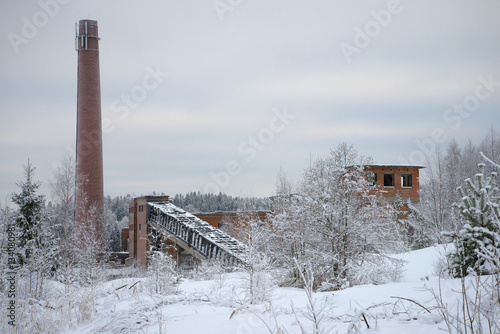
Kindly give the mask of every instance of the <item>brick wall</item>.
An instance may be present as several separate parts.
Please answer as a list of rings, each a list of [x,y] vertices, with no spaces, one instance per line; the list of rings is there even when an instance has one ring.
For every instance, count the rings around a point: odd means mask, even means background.
[[[365,172],[367,173],[371,172],[376,174],[376,189],[379,190],[381,195],[388,198],[396,198],[397,195],[404,199],[409,199],[413,202],[419,202],[419,172],[420,166],[382,166],[372,165],[365,167]],[[384,174],[394,174],[394,186],[384,186]],[[411,187],[404,187],[402,184],[402,175],[411,175]]]

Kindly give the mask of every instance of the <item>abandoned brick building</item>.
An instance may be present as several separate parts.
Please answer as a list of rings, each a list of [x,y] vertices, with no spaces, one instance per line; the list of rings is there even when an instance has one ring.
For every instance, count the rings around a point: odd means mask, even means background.
[[[158,247],[157,240],[164,240],[161,250],[172,255],[177,262],[189,267],[193,265],[194,260],[216,259],[229,264],[240,262],[245,262],[244,246],[239,240],[238,231],[245,227],[247,217],[235,212],[189,213],[171,203],[168,196],[145,196],[132,199],[129,206],[129,228],[122,231],[122,251],[129,251],[129,261],[135,262],[139,267],[147,267],[148,252],[151,248]],[[372,164],[364,166],[364,171],[369,185],[376,189],[378,195],[392,202],[398,198],[402,200],[401,213],[398,218],[403,219],[407,218],[408,203],[417,203],[419,199],[419,171],[422,166]],[[269,212],[252,212],[252,218],[265,222]]]
[[[144,196],[132,199],[129,206],[129,228],[122,231],[122,251],[129,251],[129,260],[133,260],[139,267],[146,267],[148,252],[151,248],[162,246],[161,250],[173,256],[176,261],[186,267],[192,267],[194,259],[202,260],[215,259],[228,264],[234,264],[238,262],[245,262],[244,245],[231,235],[237,235],[237,230],[245,224],[245,219],[240,218],[236,212],[221,212],[192,214],[172,204],[168,196]],[[264,221],[268,212],[256,212],[254,217]],[[157,244],[157,240],[164,241]]]
[[[389,199],[394,199],[398,196],[411,202],[416,203],[419,201],[419,170],[424,166],[390,165],[375,164],[365,166],[364,168],[369,184],[379,189],[382,196]]]
[[[377,194],[392,202],[399,198],[403,203],[400,209],[401,212],[398,216],[399,219],[408,219],[408,203],[418,203],[420,199],[419,192],[420,192],[419,171],[424,166],[394,165],[390,165],[374,164],[370,165],[364,166],[364,170],[369,184],[377,190]]]

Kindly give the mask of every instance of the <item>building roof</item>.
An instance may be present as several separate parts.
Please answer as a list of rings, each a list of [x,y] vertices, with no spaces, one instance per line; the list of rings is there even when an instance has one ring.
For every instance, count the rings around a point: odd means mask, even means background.
[[[379,167],[398,168],[415,168],[419,169],[426,168],[426,166],[420,165],[397,164],[396,164],[367,164],[363,165],[349,165],[344,167],[347,169],[349,169],[355,167]]]
[[[421,165],[417,165],[399,164],[368,164],[363,166],[374,167],[402,167],[413,168],[417,168],[421,169],[422,168],[426,168],[426,166]]]

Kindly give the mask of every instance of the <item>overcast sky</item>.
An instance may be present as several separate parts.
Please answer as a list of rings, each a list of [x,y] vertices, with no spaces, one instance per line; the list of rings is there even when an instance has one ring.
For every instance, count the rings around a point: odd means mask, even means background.
[[[3,199],[17,189],[15,183],[23,179],[22,165],[29,159],[37,167],[36,178],[44,183],[43,192],[49,194],[47,184],[61,155],[75,148],[77,57],[74,47],[75,23],[81,19],[95,19],[99,24],[102,109],[102,116],[106,123],[104,137],[104,186],[106,195],[145,194],[154,191],[172,194],[194,191],[221,191],[231,195],[266,196],[273,194],[277,172],[281,166],[291,179],[298,180],[310,157],[324,157],[342,141],[353,144],[361,154],[373,156],[375,162],[423,164],[422,155],[436,143],[454,137],[462,144],[469,139],[478,143],[492,125],[499,125],[500,115],[500,1],[442,1],[224,0],[109,0],[105,1],[53,0],[30,1],[2,0],[0,4],[0,74],[0,157],[0,194]]]

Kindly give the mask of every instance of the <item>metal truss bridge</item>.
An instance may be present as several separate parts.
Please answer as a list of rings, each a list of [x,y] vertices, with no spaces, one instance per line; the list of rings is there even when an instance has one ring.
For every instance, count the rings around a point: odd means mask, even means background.
[[[214,260],[219,261],[225,265],[246,264],[246,246],[241,242],[193,215],[178,207],[169,202],[148,202],[149,210],[147,221],[150,227],[166,235],[184,250],[200,260]]]

